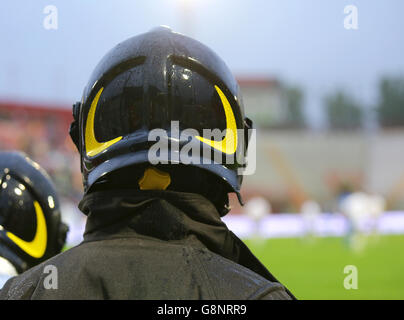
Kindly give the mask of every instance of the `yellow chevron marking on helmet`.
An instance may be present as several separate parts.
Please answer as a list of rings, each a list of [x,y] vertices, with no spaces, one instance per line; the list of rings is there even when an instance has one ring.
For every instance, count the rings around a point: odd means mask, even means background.
[[[226,134],[224,138],[220,141],[216,141],[208,139],[198,136],[195,137],[202,142],[209,145],[213,148],[227,154],[232,154],[236,152],[237,146],[237,127],[236,122],[233,111],[230,104],[228,100],[219,87],[215,85],[215,88],[220,98],[225,112],[226,122]]]
[[[91,157],[96,155],[100,153],[110,146],[122,139],[122,136],[118,137],[106,142],[98,142],[95,137],[94,128],[94,120],[96,108],[101,94],[104,88],[102,87],[98,92],[95,97],[91,104],[89,112],[87,117],[85,133],[85,144],[87,152],[87,156]]]
[[[6,233],[9,238],[19,247],[25,252],[29,255],[35,258],[41,258],[44,254],[46,250],[47,244],[47,229],[44,214],[41,207],[37,201],[34,201],[34,206],[36,214],[36,219],[37,223],[36,232],[33,240],[29,242],[25,241],[17,236],[10,232]]]
[[[144,173],[143,177],[138,181],[139,187],[142,190],[164,190],[170,185],[171,181],[171,179],[170,174],[159,170],[155,168],[147,168]]]

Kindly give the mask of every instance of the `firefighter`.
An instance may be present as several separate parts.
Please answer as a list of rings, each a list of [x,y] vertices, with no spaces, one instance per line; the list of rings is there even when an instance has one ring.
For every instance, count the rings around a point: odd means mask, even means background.
[[[11,151],[13,152],[0,152],[0,289],[8,278],[20,274],[36,265],[61,252],[64,245],[68,228],[61,220],[59,201],[54,187],[47,173],[24,153]]]
[[[96,67],[86,87],[81,101],[73,106],[74,121],[70,129],[70,134],[80,153],[85,195],[78,206],[87,217],[83,243],[29,271],[24,277],[17,277],[7,283],[0,297],[13,299],[27,296],[33,299],[294,299],[293,295],[279,283],[249,250],[226,226],[220,218],[229,212],[228,193],[235,192],[241,202],[240,190],[251,122],[244,114],[242,100],[237,82],[225,63],[210,49],[201,43],[164,27],[160,27],[131,38],[119,44],[106,54]],[[42,272],[46,265],[56,266],[58,273],[58,290],[47,290],[41,285],[47,275]],[[213,137],[204,135],[203,130],[220,132]]]

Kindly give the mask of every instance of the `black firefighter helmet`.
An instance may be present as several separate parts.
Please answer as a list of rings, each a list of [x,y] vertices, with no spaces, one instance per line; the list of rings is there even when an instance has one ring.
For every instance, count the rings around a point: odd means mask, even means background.
[[[20,273],[61,252],[64,245],[68,228],[61,220],[59,201],[54,187],[47,173],[35,162],[22,152],[0,152],[0,255],[12,263],[16,271]]]
[[[242,179],[242,170],[246,165],[246,154],[251,121],[245,117],[238,83],[225,63],[210,48],[195,40],[175,32],[165,27],[161,27],[131,38],[119,44],[106,54],[95,68],[86,87],[81,101],[73,106],[74,121],[69,132],[81,155],[81,167],[85,192],[89,192],[97,185],[108,182],[112,172],[135,167],[144,172],[139,182],[140,189],[175,189],[175,184],[178,179],[171,179],[164,172],[176,170],[181,172],[188,186],[199,183],[197,177],[209,176],[210,189],[214,189],[211,177],[221,184],[225,193],[235,192],[241,203],[240,190]],[[123,177],[135,180],[135,175],[122,174],[118,180],[122,182]],[[208,129],[220,134],[212,137],[204,134]],[[150,152],[157,142],[161,145],[155,153]],[[183,135],[182,133],[190,129],[194,134]],[[162,179],[163,182],[154,183],[152,179],[157,180]],[[191,168],[199,168],[196,174]],[[184,154],[190,155],[185,162]],[[145,181],[149,176],[151,183]],[[151,162],[154,166],[150,170]]]

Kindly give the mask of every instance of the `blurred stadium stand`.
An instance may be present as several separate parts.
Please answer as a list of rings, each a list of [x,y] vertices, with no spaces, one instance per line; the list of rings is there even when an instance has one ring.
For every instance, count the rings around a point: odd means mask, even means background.
[[[82,192],[81,177],[79,163],[79,157],[72,142],[68,134],[68,129],[72,120],[71,109],[65,106],[57,106],[39,105],[8,102],[0,102],[0,150],[20,150],[25,152],[44,167],[52,177],[61,196],[76,201],[80,199]]]
[[[395,210],[404,208],[404,170],[402,159],[404,159],[404,130],[388,131],[380,131],[370,136],[363,131],[343,132],[330,132],[267,130],[257,133],[257,169],[256,174],[245,177],[244,189],[247,194],[257,192],[268,198],[274,208],[274,212],[298,212],[301,205],[305,200],[314,199],[321,203],[322,207],[329,211],[336,210],[338,196],[344,186],[350,186],[352,190],[362,190],[383,195],[388,200],[388,209]]]

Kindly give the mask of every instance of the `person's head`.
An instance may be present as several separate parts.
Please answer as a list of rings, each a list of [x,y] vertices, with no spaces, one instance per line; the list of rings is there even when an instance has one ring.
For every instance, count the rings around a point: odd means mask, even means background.
[[[73,109],[74,121],[69,132],[80,153],[84,187],[86,193],[101,189],[129,187],[144,190],[171,190],[200,193],[213,201],[222,216],[227,212],[228,192],[235,192],[239,198],[248,140],[248,131],[253,123],[245,117],[239,87],[234,77],[224,62],[210,49],[201,43],[164,27],[160,27],[122,42],[109,51],[96,67],[85,89],[81,102],[75,104]],[[215,130],[220,133],[212,138],[205,130]]]
[[[14,267],[18,274],[61,252],[64,245],[68,228],[61,220],[59,200],[54,187],[47,173],[36,163],[23,153],[19,152],[0,152],[0,257],[9,261]]]

